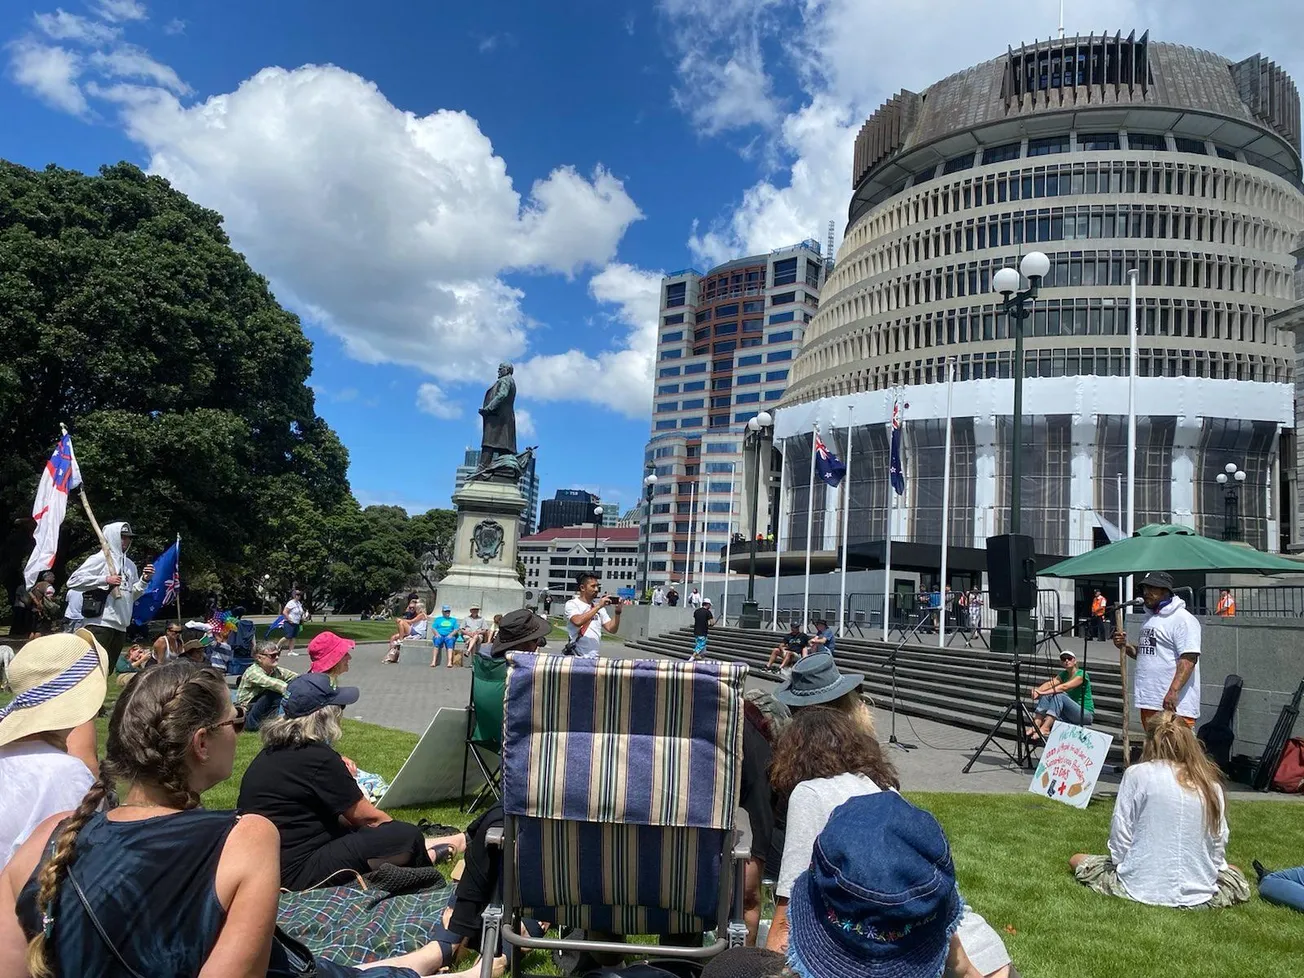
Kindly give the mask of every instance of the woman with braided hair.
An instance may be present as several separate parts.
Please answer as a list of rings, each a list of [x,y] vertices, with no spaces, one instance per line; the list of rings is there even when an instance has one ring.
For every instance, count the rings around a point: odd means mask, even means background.
[[[242,712],[231,704],[223,676],[180,659],[142,672],[116,703],[99,776],[74,812],[51,816],[36,829],[0,874],[0,974],[46,978],[90,974],[129,978],[160,975],[208,978],[285,978],[314,973],[325,978],[348,978],[368,969],[370,978],[411,978],[439,971],[452,955],[436,942],[398,958],[356,968],[313,958],[308,951],[275,931],[279,884],[279,842],[276,828],[264,817],[201,809],[200,794],[231,776]],[[100,810],[116,786],[122,802]]]

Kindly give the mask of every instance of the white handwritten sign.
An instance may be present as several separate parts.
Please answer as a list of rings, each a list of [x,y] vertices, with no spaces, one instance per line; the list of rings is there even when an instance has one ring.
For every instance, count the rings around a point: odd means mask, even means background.
[[[1086,808],[1111,745],[1112,737],[1085,727],[1057,721],[1050,734],[1029,788],[1030,792],[1037,793],[1079,808]]]

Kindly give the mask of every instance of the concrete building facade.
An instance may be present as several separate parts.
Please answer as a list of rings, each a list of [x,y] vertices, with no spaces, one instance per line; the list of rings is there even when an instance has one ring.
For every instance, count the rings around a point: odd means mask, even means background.
[[[595,540],[594,526],[590,525],[552,528],[521,539],[518,551],[526,570],[525,589],[536,597],[545,592],[564,599],[575,591],[578,574],[585,571],[597,572],[603,593],[616,593],[622,588],[635,588],[641,574],[641,564],[638,558],[638,528],[599,527]]]
[[[1023,452],[1022,524],[1045,556],[1078,554],[1114,536],[1122,519],[1127,463],[1128,269],[1139,270],[1136,525],[1172,521],[1219,537],[1227,514],[1216,476],[1230,461],[1248,473],[1240,501],[1240,536],[1254,546],[1276,552],[1298,532],[1294,446],[1296,354],[1292,334],[1279,317],[1295,303],[1298,241],[1304,228],[1298,92],[1284,71],[1259,54],[1236,63],[1211,52],[1118,33],[1058,39],[1018,48],[938,82],[921,93],[901,91],[867,120],[855,144],[849,224],[777,412],[776,441],[786,458],[785,549],[804,549],[808,512],[815,510],[815,551],[838,548],[840,493],[849,493],[848,549],[865,569],[880,566],[889,513],[888,437],[894,402],[903,410],[907,492],[892,508],[891,539],[937,547],[940,541],[948,361],[954,365],[949,541],[956,547],[976,548],[1007,528],[1011,453]],[[1011,445],[1013,333],[990,283],[992,275],[1034,249],[1048,254],[1052,266],[1025,326],[1024,445]],[[853,461],[851,479],[839,490],[807,489],[814,425],[833,449]]]
[[[809,240],[765,254],[735,259],[703,272],[691,268],[664,277],[661,284],[660,334],[658,342],[652,428],[645,455],[646,468],[658,476],[651,513],[649,586],[723,579],[723,551],[730,536],[742,527],[751,488],[744,479],[742,447],[746,423],[761,411],[772,411],[783,395],[807,329],[818,310],[826,265],[818,242]]]

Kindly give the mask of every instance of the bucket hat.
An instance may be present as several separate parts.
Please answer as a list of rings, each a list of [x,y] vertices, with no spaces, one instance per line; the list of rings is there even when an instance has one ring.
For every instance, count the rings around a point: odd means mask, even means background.
[[[934,817],[889,790],[852,799],[836,809],[815,842],[810,867],[794,884],[788,910],[790,925],[789,964],[802,978],[936,978],[943,973],[950,941],[962,917],[963,904],[957,889],[948,840]]]
[[[345,639],[330,631],[323,631],[314,637],[307,646],[311,662],[310,671],[314,673],[324,673],[328,671],[349,653],[356,644],[353,640]]]
[[[864,678],[862,674],[841,674],[832,654],[827,652],[818,652],[808,655],[793,666],[789,679],[777,688],[774,695],[782,703],[790,707],[816,706],[832,702],[851,690],[859,687]]]
[[[0,747],[32,734],[73,728],[95,717],[105,700],[108,664],[105,650],[88,630],[80,629],[73,633],[59,633],[31,640],[14,656],[7,669],[8,682],[15,695],[12,701],[0,709]]]
[[[328,677],[310,672],[290,681],[282,705],[282,710],[285,717],[292,719],[308,715],[327,706],[346,706],[357,702],[361,691],[356,687],[343,686],[337,687],[332,686]]]
[[[493,647],[493,651],[495,656],[520,647],[541,638],[545,638],[551,632],[551,624],[545,619],[525,609],[520,609],[507,613],[502,618]]]

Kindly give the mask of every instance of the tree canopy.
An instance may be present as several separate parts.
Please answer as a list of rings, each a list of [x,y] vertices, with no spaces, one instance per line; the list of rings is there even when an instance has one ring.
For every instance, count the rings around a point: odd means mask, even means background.
[[[187,584],[249,598],[265,587],[280,595],[294,582],[345,605],[373,603],[415,574],[421,554],[452,539],[446,510],[411,518],[390,507],[359,508],[347,482],[348,452],[316,410],[308,379],[312,349],[297,316],[280,307],[265,280],[230,245],[218,213],[195,204],[165,181],[124,162],[92,176],[51,166],[39,172],[0,160],[0,389],[0,514],[5,528],[0,574],[12,592],[31,547],[30,507],[43,462],[56,444],[61,421],[69,426],[89,497],[101,522],[126,518],[138,534],[133,554],[139,562],[166,547],[178,532],[183,538],[182,571]],[[77,507],[69,505],[58,562],[78,561],[95,547],[93,533]]]

